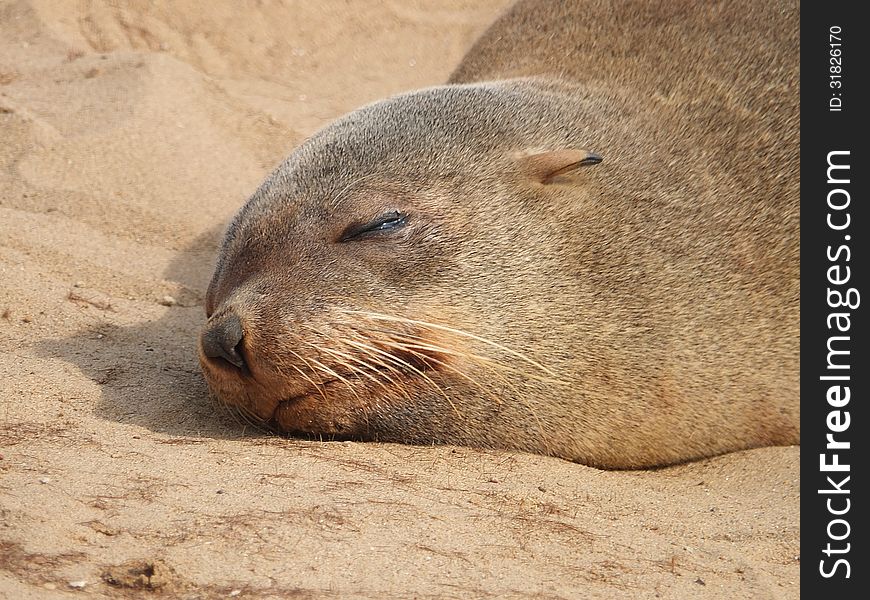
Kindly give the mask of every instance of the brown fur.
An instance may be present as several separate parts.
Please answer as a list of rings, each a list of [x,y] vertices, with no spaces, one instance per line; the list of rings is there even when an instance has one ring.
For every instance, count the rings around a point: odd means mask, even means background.
[[[597,1],[560,3],[520,1],[485,32],[447,84],[371,104],[340,119],[302,144],[257,191],[229,228],[208,295],[209,332],[235,317],[242,322],[244,368],[200,354],[209,386],[223,402],[283,431],[416,443],[452,443],[544,453],[606,468],[630,468],[667,464],[760,445],[799,443],[798,6],[796,2]],[[394,209],[407,216],[406,225],[382,234],[342,241],[348,229]],[[592,152],[604,156],[602,164],[582,160]]]

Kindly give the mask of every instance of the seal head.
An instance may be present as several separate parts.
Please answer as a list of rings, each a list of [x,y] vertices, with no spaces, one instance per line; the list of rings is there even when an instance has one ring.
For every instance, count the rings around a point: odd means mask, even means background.
[[[350,113],[305,141],[259,188],[229,226],[207,296],[208,321],[200,339],[200,358],[209,386],[220,400],[254,421],[290,433],[426,444],[447,443],[525,450],[615,469],[672,463],[760,445],[798,443],[799,435],[798,14],[797,3],[628,1],[549,4],[526,0],[517,3],[477,43],[446,85],[390,98]]]
[[[519,436],[511,440],[481,424],[500,418],[517,401],[526,436],[539,438],[544,424],[531,403],[520,399],[528,386],[553,385],[559,375],[532,355],[527,331],[504,332],[519,310],[528,318],[546,318],[546,305],[561,301],[554,276],[563,269],[540,241],[559,235],[558,211],[542,202],[541,190],[576,170],[599,163],[602,157],[588,150],[564,147],[569,133],[556,127],[546,131],[511,120],[484,122],[462,129],[443,124],[441,114],[471,123],[484,111],[507,114],[518,108],[546,117],[560,112],[544,83],[520,80],[493,84],[443,86],[397,97],[357,110],[308,140],[263,184],[230,225],[207,297],[208,322],[201,336],[200,355],[207,381],[218,398],[253,418],[284,431],[390,440],[529,447]],[[573,194],[586,197],[589,183],[578,177]],[[487,399],[476,406],[463,400],[471,397]]]

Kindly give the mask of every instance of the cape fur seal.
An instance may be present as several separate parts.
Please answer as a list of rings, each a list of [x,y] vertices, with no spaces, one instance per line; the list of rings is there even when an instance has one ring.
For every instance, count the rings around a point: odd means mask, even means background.
[[[260,423],[282,431],[357,439],[507,448],[546,454],[604,468],[633,468],[667,464],[755,446],[799,443],[799,8],[797,2],[581,1],[569,2],[520,1],[495,22],[470,51],[446,85],[412,92],[368,105],[339,119],[304,142],[259,188],[229,226],[207,296],[208,321],[200,338],[200,358],[209,387],[221,401]]]

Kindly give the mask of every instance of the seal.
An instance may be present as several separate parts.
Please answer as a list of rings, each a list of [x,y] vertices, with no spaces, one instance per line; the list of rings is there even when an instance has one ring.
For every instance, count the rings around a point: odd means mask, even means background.
[[[638,468],[675,463],[752,447],[799,443],[799,51],[798,2],[639,0],[613,3],[593,0],[558,3],[521,1],[504,13],[476,43],[446,84],[385,99],[341,117],[300,145],[257,190],[229,225],[209,288],[199,354],[207,384],[220,401],[256,423],[292,434],[423,444],[455,444],[547,454],[602,468]]]

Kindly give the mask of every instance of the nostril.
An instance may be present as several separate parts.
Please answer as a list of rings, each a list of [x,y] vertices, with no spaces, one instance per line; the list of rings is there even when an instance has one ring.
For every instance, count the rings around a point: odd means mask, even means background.
[[[208,324],[201,337],[202,352],[209,358],[221,358],[241,369],[245,367],[245,361],[239,350],[239,346],[244,336],[241,321],[235,314],[230,313]]]

